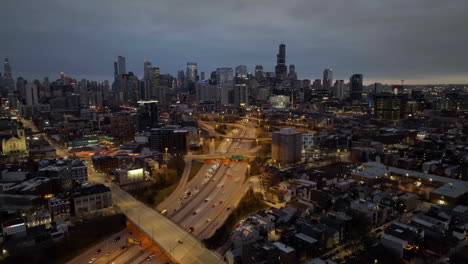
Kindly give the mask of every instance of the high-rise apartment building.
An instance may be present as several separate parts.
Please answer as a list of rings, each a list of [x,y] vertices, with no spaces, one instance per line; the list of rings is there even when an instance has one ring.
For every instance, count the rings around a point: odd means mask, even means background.
[[[151,74],[152,80],[157,81],[160,77],[160,68],[158,67],[152,67],[151,70]]]
[[[335,84],[334,85],[334,96],[337,98],[341,100],[345,97],[345,87],[344,80],[336,80]]]
[[[317,90],[322,88],[321,79],[316,79],[313,81],[312,88],[315,90]]]
[[[197,62],[187,62],[186,77],[187,80],[192,82],[196,82],[198,78]]]
[[[127,74],[126,67],[126,61],[125,57],[121,56],[118,56],[118,74],[120,75]]]
[[[292,128],[283,128],[280,130],[272,133],[272,159],[276,162],[282,165],[290,164],[295,163],[301,160],[302,156],[302,133],[296,131]]]
[[[15,83],[13,78],[12,77],[12,71],[10,63],[8,58],[6,58],[5,57],[3,65],[4,67],[3,78],[1,74],[0,75],[0,91],[2,96],[6,96],[9,90],[10,91],[15,89]]]
[[[361,74],[355,74],[351,76],[350,81],[351,99],[354,100],[360,100],[362,99],[363,83],[363,75]]]
[[[25,87],[25,91],[26,105],[30,106],[37,105],[39,101],[38,96],[38,88],[36,84],[26,84]]]
[[[168,126],[161,128],[156,128],[151,130],[151,134],[149,140],[150,149],[155,150],[161,153],[165,153],[167,147],[167,152],[173,154],[179,154],[183,155],[187,153],[189,149],[189,142],[188,131],[180,129],[178,126]]]
[[[153,79],[152,72],[153,74],[152,68],[153,70],[151,62],[147,61],[145,61],[144,64],[144,78],[142,79],[147,80],[151,80]]]
[[[406,96],[402,95],[384,94],[379,95],[375,96],[375,103],[374,108],[375,118],[382,120],[387,120],[394,121],[399,120],[405,118],[407,102]]]
[[[243,78],[247,78],[247,66],[243,65],[238,65],[235,69],[235,77]]]
[[[115,62],[113,63],[114,67],[114,81],[118,80],[119,73],[118,68],[118,62]]]
[[[289,67],[289,73],[288,78],[292,80],[297,80],[297,74],[295,70],[295,65],[293,64],[292,63]]]
[[[196,90],[196,98],[197,102],[202,103],[210,102],[213,103],[218,102],[219,98],[218,97],[219,88],[217,84],[212,84],[206,81],[198,81],[195,86]]]
[[[124,112],[120,112],[118,113],[114,113],[110,118],[110,124],[111,134],[117,142],[124,142],[133,140],[135,133],[135,125],[134,127],[135,120],[135,116],[132,114]]]
[[[216,73],[216,77],[218,84],[224,84],[231,83],[232,85],[232,81],[234,80],[233,72],[233,70],[232,68],[224,67],[222,68],[217,68]]]
[[[258,79],[260,79],[264,77],[263,66],[261,65],[256,65],[255,68],[255,77]]]
[[[4,61],[4,70],[3,77],[5,78],[12,79],[12,69],[8,58],[5,58]]]
[[[158,126],[159,118],[158,103],[159,102],[154,100],[152,101],[138,101],[138,109],[137,116],[138,114],[137,123],[138,130],[141,132],[144,131],[148,131]]]
[[[287,78],[287,74],[286,57],[286,45],[284,44],[280,44],[279,48],[279,52],[277,55],[277,64],[275,68],[275,72],[276,78],[284,79]]]
[[[247,106],[249,102],[249,88],[247,84],[246,80],[240,77],[236,77],[235,81],[234,90],[234,104],[238,106]]]

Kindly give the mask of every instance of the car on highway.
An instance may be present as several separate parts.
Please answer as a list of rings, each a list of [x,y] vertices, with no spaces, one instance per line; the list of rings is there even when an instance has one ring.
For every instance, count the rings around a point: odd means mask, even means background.
[[[153,255],[151,255],[146,258],[147,261],[151,261],[155,256]]]
[[[182,240],[178,240],[179,245],[180,244],[183,244],[183,241]]]
[[[206,219],[206,223],[209,223],[211,220],[212,219]]]
[[[195,210],[192,214],[192,215],[196,215],[197,213]]]
[[[189,230],[190,233],[193,233],[194,231],[194,227],[190,227]]]
[[[113,241],[116,242],[120,240],[121,239],[120,236],[116,236],[118,237],[115,237]]]
[[[93,253],[98,254],[103,250],[99,249],[98,249]]]
[[[231,208],[232,207],[227,207],[226,209],[228,212]]]
[[[210,200],[206,199],[204,201],[205,203],[209,201]]]
[[[167,215],[168,211],[169,210],[165,209],[161,211],[162,216],[163,215]]]
[[[126,249],[126,248],[125,244],[124,246],[121,246],[120,250],[122,251]]]
[[[96,260],[96,258],[92,258],[88,263],[90,263],[90,264],[95,262]]]

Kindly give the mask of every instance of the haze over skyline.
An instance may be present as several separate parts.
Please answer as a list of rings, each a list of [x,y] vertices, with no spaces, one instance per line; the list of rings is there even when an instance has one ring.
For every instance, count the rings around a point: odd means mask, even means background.
[[[334,78],[348,80],[353,73],[362,73],[366,84],[376,82],[399,83],[402,78],[408,84],[451,83],[468,83],[468,52],[465,46],[468,41],[468,35],[466,31],[468,5],[462,0],[447,1],[425,0],[395,0],[386,2],[367,0],[350,1],[342,0],[315,1],[301,0],[280,1],[276,0],[255,0],[248,1],[206,0],[190,1],[176,0],[164,1],[84,0],[75,2],[56,0],[33,1],[29,0],[18,0],[2,3],[0,54],[1,59],[9,57],[15,78],[21,76],[28,79],[48,77],[55,80],[62,71],[73,77],[100,81],[113,79],[113,63],[119,54],[127,58],[127,70],[135,72],[141,78],[145,59],[160,67],[162,73],[176,74],[177,70],[184,70],[188,61],[199,62],[199,72],[205,71],[207,75],[218,67],[244,65],[252,72],[256,64],[263,64],[265,71],[274,71],[279,43],[284,42],[287,47],[286,64],[295,64],[299,78],[320,79],[324,68],[334,68]]]

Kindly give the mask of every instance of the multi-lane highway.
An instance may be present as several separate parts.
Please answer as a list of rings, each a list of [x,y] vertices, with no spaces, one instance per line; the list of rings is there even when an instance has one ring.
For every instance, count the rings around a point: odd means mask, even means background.
[[[198,238],[203,239],[211,237],[219,226],[221,226],[227,218],[232,210],[237,206],[242,197],[248,189],[248,184],[244,182],[248,168],[248,163],[241,161],[231,161],[227,159],[218,159],[204,165],[191,181],[187,182],[181,183],[176,191],[162,203],[157,208],[175,222]],[[232,139],[226,138],[220,145],[217,150],[217,154],[228,156],[249,150],[252,144],[251,140]],[[243,138],[250,138],[255,136],[255,129],[242,127],[233,130],[228,136]]]
[[[154,264],[163,264],[170,263],[169,259],[163,252],[153,245],[146,239],[132,229],[132,233],[128,228],[123,231],[116,233],[93,246],[83,253],[68,262],[68,264],[75,264],[92,263],[96,264],[119,263],[132,263],[139,264],[143,263]],[[131,244],[127,243],[128,238],[138,239],[142,242],[141,245]]]

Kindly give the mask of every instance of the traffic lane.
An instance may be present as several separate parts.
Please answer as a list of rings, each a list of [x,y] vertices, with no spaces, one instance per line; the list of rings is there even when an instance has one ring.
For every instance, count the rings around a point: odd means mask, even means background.
[[[242,178],[242,171],[240,171],[239,181],[236,184],[234,176],[232,177],[224,176],[222,181],[218,184],[216,190],[208,197],[211,197],[211,200],[203,205],[200,206],[200,211],[198,214],[188,218],[184,223],[185,226],[195,227],[194,235],[198,234],[208,227],[215,223],[219,222],[217,216],[225,210],[228,211],[227,208],[230,207],[232,208],[230,202],[237,192],[239,187],[243,181],[240,180]],[[233,164],[233,170],[236,171],[238,167],[241,167],[241,164]],[[208,218],[211,221],[207,221]],[[211,205],[215,205],[214,207]]]
[[[193,213],[197,206],[204,202],[204,201],[215,188],[222,178],[224,174],[228,168],[225,166],[220,166],[220,168],[213,177],[207,184],[203,185],[200,183],[201,186],[205,186],[196,195],[192,197],[189,201],[185,202],[184,207],[175,213],[172,218],[174,222],[179,222],[187,216]]]
[[[238,183],[228,184],[225,191],[225,197],[221,197],[226,200],[225,201],[222,206],[212,211],[208,211],[207,217],[213,220],[209,222],[211,223],[202,222],[200,229],[197,233],[197,238],[202,239],[209,238],[224,222],[230,214],[234,208],[235,208],[245,192],[242,189],[242,181],[239,180]],[[243,169],[246,170],[246,167]]]
[[[128,234],[128,230],[126,230],[123,234],[119,235],[120,239],[116,240],[117,236],[115,236],[110,240],[106,241],[106,246],[105,244],[103,248],[99,248],[101,249],[101,251],[98,255],[97,259],[95,263],[107,263],[117,258],[121,255],[125,253],[120,249],[124,246],[126,246],[126,241]]]
[[[235,163],[231,163],[228,169],[229,171],[223,175],[221,180],[216,186],[215,190],[211,192],[207,198],[209,202],[204,202],[200,207],[200,211],[211,210],[213,204],[219,205],[221,201],[224,203],[228,201],[231,196],[232,192],[232,188],[231,187],[236,185],[234,180],[238,177],[240,181],[241,176],[236,176],[237,166]]]
[[[181,193],[183,193],[183,189],[187,182],[191,170],[192,164],[192,159],[190,158],[186,158],[185,161],[185,166],[181,181],[172,194],[159,204],[157,207],[158,210],[161,211],[168,207],[172,204],[172,197],[174,197],[180,194]]]
[[[201,225],[203,221],[206,221],[206,218],[202,221],[200,218],[205,216],[206,212],[220,206],[225,202],[222,196],[222,192],[225,192],[226,189],[224,187],[226,183],[227,176],[223,172],[222,177],[218,184],[213,183],[214,187],[209,192],[208,196],[205,195],[206,199],[195,205],[195,209],[194,212],[198,213],[194,215],[193,214],[184,216],[183,221],[179,224],[185,227],[191,228],[192,226],[196,230],[197,226]],[[205,201],[208,199],[206,203]],[[215,206],[214,208],[211,206]],[[196,233],[193,234],[196,235]]]
[[[118,247],[114,248],[113,243],[114,238],[119,237],[117,236],[123,237],[126,233],[127,232],[124,228],[124,230],[113,234],[95,245],[91,247],[83,253],[68,262],[69,264],[73,264],[88,263],[92,258],[96,258],[97,259],[101,257],[105,254],[104,249],[108,246],[110,246],[109,249],[114,249]],[[100,248],[101,252],[97,254],[95,252]]]
[[[182,192],[178,193],[177,196],[173,196],[172,198],[173,202],[169,208],[168,211],[168,216],[174,216],[182,208],[191,201],[193,197],[198,193],[195,192],[195,188],[199,188],[199,192],[204,187],[202,183],[201,182],[206,179],[205,176],[209,169],[211,168],[212,164],[205,164],[202,170],[197,174],[197,178],[196,181],[193,180],[182,189],[181,188]],[[188,192],[189,191],[193,194],[190,196],[185,196],[185,193]],[[181,206],[180,203],[184,203]],[[162,209],[163,210],[166,208]],[[173,210],[175,209],[176,211]]]
[[[129,261],[139,257],[139,256],[143,254],[144,249],[137,245],[127,245],[125,249],[123,251],[122,249],[122,254],[117,257],[116,259],[112,260],[112,262],[119,263],[125,263],[129,262]]]
[[[193,197],[188,197],[184,200],[183,198],[186,192],[189,191],[193,193],[193,189],[196,187],[192,179],[192,181],[179,188],[178,192],[172,194],[166,199],[170,199],[167,202],[160,206],[158,206],[159,211],[168,210],[167,216],[168,215],[169,216],[174,215],[174,209],[175,209],[179,210],[180,206],[179,203],[181,202],[186,203]],[[204,164],[199,172],[196,176],[198,182],[206,173],[207,173],[211,166],[212,165],[206,164]],[[201,181],[199,185],[203,185],[201,183]]]

